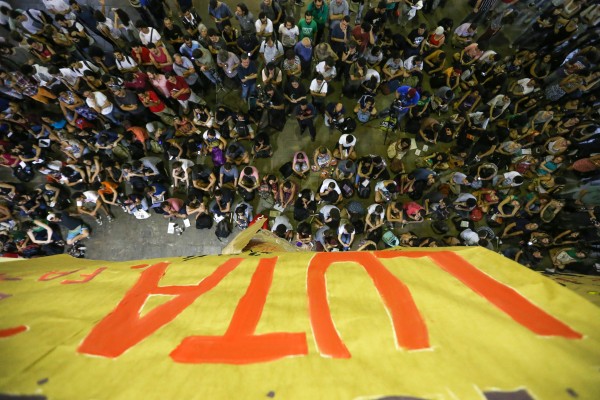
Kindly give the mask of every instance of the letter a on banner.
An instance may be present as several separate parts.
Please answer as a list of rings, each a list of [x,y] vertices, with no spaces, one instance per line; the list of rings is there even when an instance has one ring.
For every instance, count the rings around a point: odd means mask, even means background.
[[[226,261],[211,274],[196,285],[184,286],[157,286],[170,263],[164,262],[154,264],[143,271],[138,281],[127,293],[115,309],[96,325],[80,345],[78,351],[82,353],[113,358],[121,355],[127,350],[141,341],[172,320],[196,300],[200,296],[214,288],[218,283],[241,263],[245,259],[239,258],[233,258]],[[168,295],[175,296],[175,298],[153,309],[140,318],[140,313],[149,295]]]

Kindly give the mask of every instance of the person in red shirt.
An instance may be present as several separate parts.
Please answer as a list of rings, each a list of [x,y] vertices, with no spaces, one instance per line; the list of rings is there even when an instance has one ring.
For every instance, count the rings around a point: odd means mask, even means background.
[[[137,42],[132,45],[131,55],[137,63],[138,65],[145,66],[149,66],[154,65],[151,58],[149,49],[142,45],[141,43]]]
[[[141,71],[136,71],[134,72],[128,72],[124,74],[124,84],[125,88],[138,92],[149,88],[150,86],[149,79],[147,74]]]
[[[372,25],[366,22],[361,25],[356,25],[352,32],[351,32],[353,37],[359,45],[358,47],[359,53],[363,54],[366,50],[368,46],[373,46],[375,43],[375,37],[372,31]]]
[[[164,103],[153,90],[147,90],[138,94],[138,97],[144,106],[148,108],[151,112],[159,117],[165,124],[169,125],[173,125],[174,118],[176,114],[171,108],[167,107]]]
[[[189,112],[189,102],[197,103],[197,104],[201,103],[201,99],[193,92],[183,77],[179,76],[172,72],[165,74],[167,78],[166,86],[171,96],[175,99],[182,105],[183,109],[183,113],[186,114]]]

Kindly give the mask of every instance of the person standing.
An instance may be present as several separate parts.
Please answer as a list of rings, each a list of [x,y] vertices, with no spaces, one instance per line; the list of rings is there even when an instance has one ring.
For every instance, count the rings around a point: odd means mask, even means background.
[[[242,87],[242,99],[246,101],[250,95],[254,94],[256,91],[257,67],[247,54],[243,53],[240,57],[240,65],[237,69],[238,77],[240,79]]]
[[[218,30],[221,32],[223,31],[225,25],[231,25],[230,19],[234,16],[230,9],[228,5],[220,1],[216,0],[209,0],[208,12],[211,18],[214,22]]]
[[[309,11],[305,11],[305,18],[300,20],[298,23],[299,35],[299,41],[306,37],[310,39],[312,43],[315,43],[316,35],[317,37],[318,28],[317,24],[313,17],[312,13]]]
[[[329,15],[329,8],[327,4],[322,0],[315,0],[309,4],[307,8],[307,12],[310,12],[313,18],[317,25],[317,30],[315,43],[320,43],[323,37],[324,31]]]
[[[311,137],[311,141],[314,142],[316,138],[316,130],[314,124],[314,120],[316,116],[316,108],[305,99],[304,98],[296,107],[295,112],[295,116],[297,120],[300,127],[300,134],[303,135],[305,130],[308,128]]]

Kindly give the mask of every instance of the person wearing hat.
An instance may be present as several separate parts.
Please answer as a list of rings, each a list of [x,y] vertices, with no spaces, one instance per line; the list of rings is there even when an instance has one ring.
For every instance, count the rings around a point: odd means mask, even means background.
[[[420,98],[418,91],[416,89],[406,85],[400,87],[396,90],[395,95],[396,99],[390,108],[390,112],[396,114],[397,121],[398,125],[402,119],[407,115],[410,108],[416,106]]]
[[[316,109],[313,104],[308,103],[307,99],[302,99],[296,107],[294,114],[298,122],[300,129],[300,134],[303,135],[304,131],[308,128],[311,139],[314,143],[316,136],[316,130],[314,126],[314,119],[316,116]]]
[[[72,245],[77,242],[90,236],[90,231],[89,226],[84,223],[81,219],[70,216],[68,213],[51,213],[47,215],[47,219],[49,222],[53,222],[63,226],[68,229],[67,237],[66,238],[66,242],[68,245]]]

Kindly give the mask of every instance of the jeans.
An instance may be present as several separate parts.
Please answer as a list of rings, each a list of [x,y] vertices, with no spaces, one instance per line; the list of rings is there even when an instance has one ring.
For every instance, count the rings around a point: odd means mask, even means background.
[[[205,70],[207,71],[203,71],[203,73],[208,80],[215,85],[219,84],[221,80],[220,79],[216,74],[216,72],[214,73],[209,70]]]
[[[247,100],[250,95],[255,93],[256,91],[256,83],[255,81],[253,82],[245,82],[247,83],[242,82],[242,99]]]

